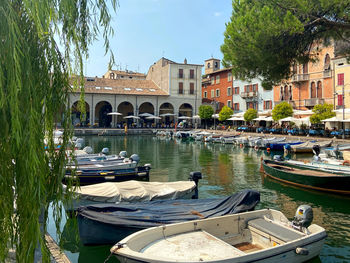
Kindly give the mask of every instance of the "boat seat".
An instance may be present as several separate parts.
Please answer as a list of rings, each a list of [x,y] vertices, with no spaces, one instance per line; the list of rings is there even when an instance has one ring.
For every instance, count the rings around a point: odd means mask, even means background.
[[[295,231],[266,220],[262,218],[258,218],[256,219],[250,220],[247,222],[248,226],[252,227],[258,230],[268,234],[282,241],[287,242],[303,237],[306,234],[299,232]]]

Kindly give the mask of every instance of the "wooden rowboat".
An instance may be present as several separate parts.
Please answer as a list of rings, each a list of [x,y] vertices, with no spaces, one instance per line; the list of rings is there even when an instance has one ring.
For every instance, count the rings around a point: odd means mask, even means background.
[[[294,185],[295,186],[321,191],[329,192],[337,194],[350,195],[350,174],[341,174],[326,170],[316,169],[307,168],[306,166],[299,166],[295,164],[289,164],[285,162],[276,161],[268,160],[262,160],[262,167],[265,174],[266,175],[278,181]]]

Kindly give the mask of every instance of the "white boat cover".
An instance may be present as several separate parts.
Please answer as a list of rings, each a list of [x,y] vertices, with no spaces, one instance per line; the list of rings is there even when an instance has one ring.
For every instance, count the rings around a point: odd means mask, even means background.
[[[177,199],[192,192],[196,186],[194,181],[159,182],[147,182],[132,180],[128,181],[120,182],[109,182],[85,186],[81,186],[74,192],[79,196],[80,200],[87,200],[99,202],[117,203],[122,202],[133,202],[169,199]]]

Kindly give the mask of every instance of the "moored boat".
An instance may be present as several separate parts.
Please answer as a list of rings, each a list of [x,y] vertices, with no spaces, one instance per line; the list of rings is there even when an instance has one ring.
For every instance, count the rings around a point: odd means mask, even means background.
[[[327,236],[325,229],[315,224],[311,224],[313,217],[312,209],[308,206],[299,206],[294,219],[291,223],[281,212],[270,209],[266,209],[238,214],[218,217],[174,224],[143,230],[126,237],[109,250],[122,262],[140,262],[157,263],[184,262],[215,262],[219,263],[278,262],[288,263],[304,262],[318,256]]]
[[[207,199],[196,199],[188,200],[184,199],[143,202],[128,204],[108,204],[92,205],[79,208],[77,217],[78,221],[80,239],[83,244],[114,244],[129,234],[142,229],[172,223],[181,222],[212,217],[249,211],[253,210],[260,200],[260,194],[252,190],[245,190],[225,198]]]
[[[169,199],[167,200],[198,198],[198,190],[197,185],[202,176],[200,172],[190,172],[190,181],[160,182],[147,182],[131,180],[122,182],[109,182],[77,187],[79,188],[73,190],[73,199],[71,205],[65,206],[67,212],[68,211],[77,210],[78,207],[95,204],[104,203],[121,203],[126,202],[130,203],[135,202],[139,202]],[[65,185],[63,185],[63,186],[65,190]]]
[[[317,145],[321,148],[329,147],[332,143],[332,140],[328,141],[320,141],[318,142],[310,141],[299,144],[293,145],[291,145],[291,151],[297,153],[312,153],[313,149],[313,147]]]
[[[262,160],[262,166],[265,174],[273,179],[296,186],[315,190],[329,192],[337,194],[350,195],[350,174],[344,174],[332,173],[330,170],[312,169],[308,167],[295,164],[288,164],[287,162],[283,162],[268,160]]]
[[[285,146],[287,145],[287,144],[291,146],[294,145],[302,144],[304,142],[300,141],[293,141],[291,142],[276,142],[268,143],[266,144],[266,148],[270,148],[270,150],[275,151],[283,151]]]

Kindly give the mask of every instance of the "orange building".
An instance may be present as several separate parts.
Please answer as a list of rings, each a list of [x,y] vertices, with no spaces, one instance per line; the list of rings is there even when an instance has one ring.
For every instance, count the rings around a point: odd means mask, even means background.
[[[276,105],[286,100],[293,108],[302,110],[311,109],[316,105],[326,103],[334,104],[334,79],[332,70],[331,59],[333,59],[335,55],[335,49],[334,45],[326,47],[320,44],[321,45],[315,45],[312,51],[316,56],[316,62],[312,62],[302,65],[294,65],[293,70],[294,74],[291,79],[284,81],[279,85],[274,87],[274,101]]]

